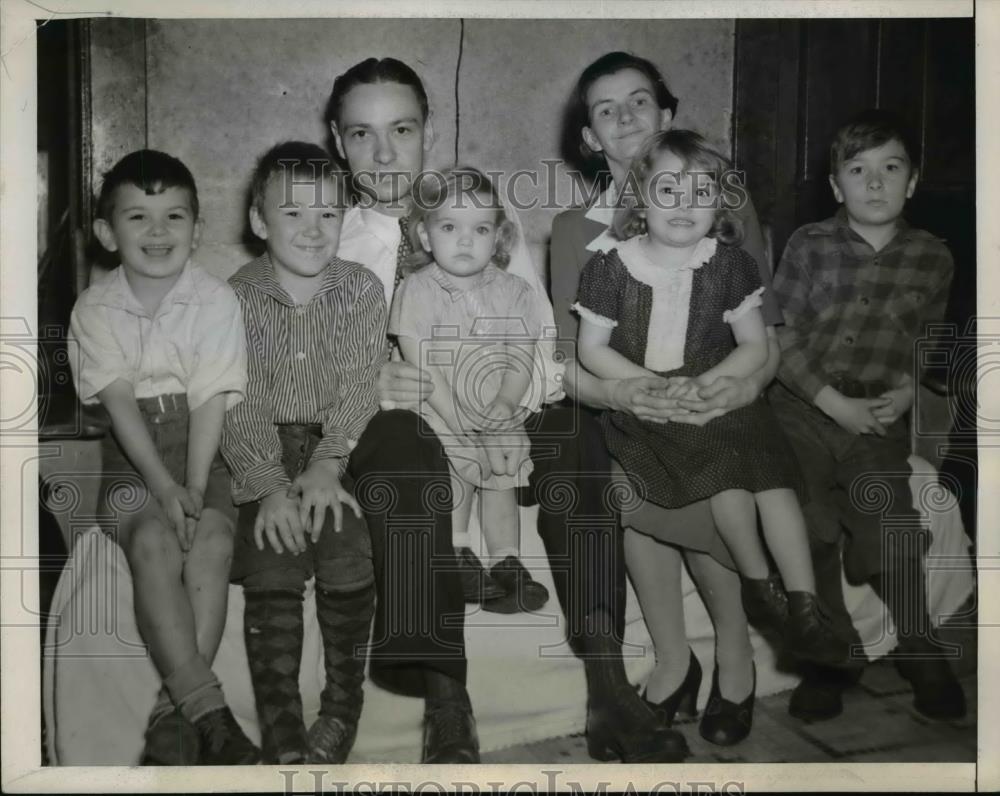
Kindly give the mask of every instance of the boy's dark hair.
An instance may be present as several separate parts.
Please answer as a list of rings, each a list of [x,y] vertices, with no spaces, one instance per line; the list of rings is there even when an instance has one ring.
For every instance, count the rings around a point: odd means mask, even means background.
[[[910,134],[908,129],[895,114],[881,109],[869,109],[860,113],[838,129],[831,144],[830,157],[830,171],[834,175],[842,164],[864,151],[880,147],[893,140],[899,141],[910,160],[911,170],[919,167],[920,152],[917,144]]]
[[[648,180],[654,176],[651,172],[654,162],[661,153],[671,152],[679,159],[685,172],[696,172],[709,175],[719,188],[718,206],[713,225],[708,235],[727,245],[735,246],[741,244],[743,237],[742,224],[732,211],[724,206],[721,188],[723,177],[731,168],[728,159],[711,147],[701,135],[689,130],[674,129],[655,133],[648,138],[634,157],[621,194],[622,205],[615,212],[611,230],[621,241],[647,232],[646,221],[640,214],[641,207],[639,203],[645,198]]]
[[[199,217],[199,205],[197,191],[193,176],[188,168],[177,158],[157,150],[143,149],[131,153],[123,157],[104,175],[97,203],[97,217],[110,222],[113,209],[115,192],[121,186],[132,185],[142,190],[149,195],[158,194],[169,188],[178,188],[187,190],[190,196],[191,208],[195,218]]]
[[[590,123],[587,95],[594,83],[602,77],[615,74],[627,69],[633,69],[645,75],[653,85],[657,104],[663,110],[671,110],[672,117],[676,115],[678,100],[668,88],[662,75],[656,66],[648,60],[627,52],[617,51],[607,53],[596,60],[584,69],[577,82],[574,92],[574,115],[576,119],[576,133],[581,153],[585,159],[593,158],[597,155],[582,139],[582,129]]]
[[[275,145],[261,156],[254,171],[251,183],[251,207],[262,213],[268,185],[274,177],[280,175],[289,177],[296,182],[314,181],[318,184],[331,178],[337,185],[336,197],[339,203],[346,204],[346,194],[340,182],[343,176],[326,150],[315,144],[299,141],[287,141]]]
[[[429,171],[421,174],[414,185],[412,194],[414,199],[409,218],[409,236],[414,252],[407,257],[404,265],[409,270],[416,270],[434,261],[432,255],[424,250],[419,236],[418,225],[436,210],[444,206],[449,199],[454,199],[456,207],[470,206],[480,208],[486,207],[496,210],[497,236],[492,257],[493,264],[505,269],[510,263],[510,253],[516,240],[516,227],[508,216],[496,187],[489,177],[471,166],[457,165],[443,172]]]
[[[332,121],[339,125],[340,115],[344,98],[350,90],[359,85],[395,82],[412,88],[418,100],[424,120],[428,118],[429,106],[427,95],[421,79],[411,67],[399,60],[389,57],[379,59],[371,57],[353,66],[335,79],[326,110],[326,119],[327,125]]]

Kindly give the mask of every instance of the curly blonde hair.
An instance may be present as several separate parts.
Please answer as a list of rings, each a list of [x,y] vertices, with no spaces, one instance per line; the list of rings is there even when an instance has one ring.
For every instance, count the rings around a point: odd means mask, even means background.
[[[648,201],[648,191],[653,165],[659,156],[666,152],[672,153],[681,161],[685,172],[696,171],[708,174],[716,184],[721,186],[723,177],[731,168],[728,159],[713,149],[701,135],[689,130],[672,129],[653,134],[646,140],[633,159],[621,193],[621,206],[615,211],[612,227],[613,234],[621,241],[647,232],[647,225],[642,212]],[[714,223],[707,235],[727,245],[738,246],[743,240],[742,221],[729,209],[721,205],[716,210]]]
[[[516,228],[503,207],[498,190],[488,176],[471,166],[457,165],[443,172],[430,171],[422,173],[414,183],[412,192],[413,206],[409,215],[409,236],[414,252],[407,257],[403,264],[408,270],[416,270],[434,261],[430,252],[424,251],[417,226],[449,200],[458,197],[468,198],[477,207],[487,207],[495,210],[498,231],[491,261],[500,268],[506,268],[510,261],[510,252],[516,240]]]

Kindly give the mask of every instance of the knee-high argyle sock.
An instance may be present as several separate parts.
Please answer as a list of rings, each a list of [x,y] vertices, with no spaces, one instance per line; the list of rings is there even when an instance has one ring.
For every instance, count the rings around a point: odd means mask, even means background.
[[[343,719],[349,725],[356,724],[359,718],[363,701],[362,688],[371,621],[374,609],[374,585],[368,585],[359,590],[348,592],[328,591],[318,586],[316,590],[317,614],[323,642],[326,682],[321,694],[320,714]]]
[[[258,716],[261,725],[263,758],[265,763],[284,763],[302,759],[306,746],[301,697],[299,689],[299,674],[303,642],[303,628],[302,593],[295,590],[246,590],[245,598],[244,628],[247,653]]]

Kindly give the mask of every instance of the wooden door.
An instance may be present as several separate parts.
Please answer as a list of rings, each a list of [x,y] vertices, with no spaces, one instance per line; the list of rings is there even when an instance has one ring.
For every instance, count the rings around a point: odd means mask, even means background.
[[[905,211],[908,221],[945,239],[954,257],[956,269],[946,318],[955,335],[941,343],[942,361],[952,364],[936,370],[937,381],[948,384],[952,394],[939,410],[931,437],[921,440],[933,446],[936,460],[959,480],[964,519],[971,535],[973,527],[977,448],[975,368],[954,365],[968,358],[976,306],[975,130],[974,20],[970,19],[866,19],[784,20],[739,20],[736,25],[734,121],[734,154],[737,167],[744,170],[762,222],[771,226],[776,259],[797,226],[829,217],[837,207],[828,183],[830,142],[837,128],[856,113],[872,106],[889,110],[903,118],[921,147],[920,182]],[[914,416],[928,397],[923,390]]]

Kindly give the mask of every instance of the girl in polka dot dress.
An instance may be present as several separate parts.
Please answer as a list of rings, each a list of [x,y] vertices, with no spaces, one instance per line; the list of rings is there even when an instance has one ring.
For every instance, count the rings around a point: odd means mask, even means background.
[[[721,376],[745,378],[764,365],[769,351],[761,310],[763,289],[755,261],[737,246],[742,232],[722,201],[722,183],[730,172],[728,162],[692,131],[672,130],[651,135],[633,160],[613,226],[619,247],[595,255],[582,272],[576,311],[580,314],[579,359],[587,369],[605,379],[664,376],[664,395],[669,398],[696,397],[697,391]],[[605,411],[601,420],[608,446],[641,498],[672,509],[709,497],[715,522],[742,576],[744,605],[752,622],[782,634],[786,646],[799,657],[829,663],[844,662],[848,643],[835,635],[818,605],[804,518],[795,493],[802,483],[793,454],[766,402],[761,399],[703,424],[646,422],[624,412]],[[756,526],[759,509],[766,543],[781,576],[769,575],[769,563]]]

